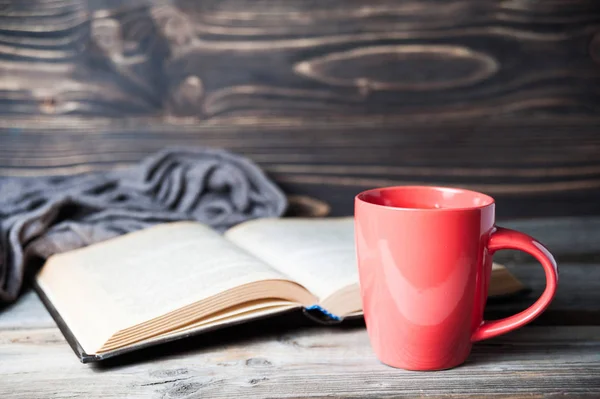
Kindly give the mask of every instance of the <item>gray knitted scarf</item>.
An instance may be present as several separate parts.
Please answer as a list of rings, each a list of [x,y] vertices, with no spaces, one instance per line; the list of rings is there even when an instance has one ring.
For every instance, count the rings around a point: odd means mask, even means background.
[[[238,223],[255,218],[281,216],[287,207],[285,196],[252,161],[219,149],[205,149],[171,148],[150,156],[132,167],[110,171],[69,176],[23,178],[5,177],[0,179],[0,302],[12,301],[17,298],[23,283],[26,267],[30,269],[40,265],[50,255],[74,249],[160,223],[183,220],[193,220],[206,223],[220,232]]]

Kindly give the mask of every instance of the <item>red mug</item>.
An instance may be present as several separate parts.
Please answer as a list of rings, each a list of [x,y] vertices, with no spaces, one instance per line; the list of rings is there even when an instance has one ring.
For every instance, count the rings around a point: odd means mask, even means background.
[[[494,337],[518,328],[532,321],[547,308],[555,294],[558,280],[558,269],[554,258],[544,246],[526,234],[495,226],[495,205],[493,197],[473,191],[453,188],[421,186],[401,186],[373,189],[358,194],[355,199],[355,230],[359,277],[364,316],[371,345],[376,355],[386,365],[409,370],[436,370],[452,368],[464,362],[469,355],[474,342]],[[531,307],[515,315],[500,320],[484,321],[483,316],[494,252],[503,249],[515,249],[529,253],[540,261],[544,269],[547,281],[545,291]]]

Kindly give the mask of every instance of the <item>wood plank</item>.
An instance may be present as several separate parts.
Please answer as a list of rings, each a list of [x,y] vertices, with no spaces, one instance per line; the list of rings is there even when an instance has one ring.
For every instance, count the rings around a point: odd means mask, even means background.
[[[0,362],[0,394],[4,398],[50,397],[54,395],[110,398],[167,397],[213,397],[218,398],[257,397],[416,397],[475,397],[488,396],[513,398],[558,395],[562,397],[597,397],[600,393],[600,327],[528,327],[505,336],[475,345],[473,352],[466,364],[458,368],[433,374],[403,371],[384,366],[373,356],[364,329],[336,329],[314,328],[258,336],[240,331],[206,337],[172,345],[157,357],[140,357],[102,367],[80,364],[56,328],[0,331],[0,358],[11,360]]]
[[[42,0],[25,2],[5,1],[0,17],[4,22],[0,32],[0,69],[13,72],[0,80],[3,114],[174,115],[209,119],[221,116],[324,116],[328,118],[352,115],[403,115],[438,120],[514,115],[524,120],[535,115],[598,114],[599,95],[594,89],[600,80],[597,40],[600,11],[592,0],[579,0],[567,2],[451,0],[403,1],[385,0],[262,2],[239,0],[217,2],[180,0],[172,2],[81,0],[75,2]],[[34,74],[22,66],[36,64]]]
[[[288,193],[315,197],[330,204],[334,215],[352,214],[354,195],[361,190],[375,186],[405,184],[439,184],[465,187],[487,192],[498,199],[498,218],[591,215],[600,215],[600,143],[597,133],[600,119],[566,121],[557,119],[523,122],[507,120],[477,124],[450,122],[441,125],[392,119],[356,118],[337,123],[317,120],[289,119],[268,122],[249,119],[218,122],[165,122],[158,119],[46,118],[3,118],[0,122],[0,175],[26,175],[76,173],[129,164],[168,145],[222,147],[246,155],[260,164]]]
[[[584,91],[580,81],[568,89],[558,82],[564,78],[564,59],[573,60],[567,69],[585,68],[579,78],[597,80],[598,71],[587,52],[575,52],[567,48],[590,34],[588,41],[597,30],[598,8],[588,1],[549,4],[540,1],[508,3],[472,1],[440,1],[414,2],[377,1],[366,4],[360,1],[326,2],[303,1],[270,3],[266,13],[262,4],[240,0],[215,3],[182,0],[176,2],[176,7],[156,10],[157,24],[169,42],[173,59],[169,66],[186,71],[180,74],[183,87],[192,72],[203,84],[205,96],[203,111],[205,116],[223,113],[300,113],[325,114],[376,113],[429,114],[433,118],[456,113],[466,117],[476,114],[530,113],[544,109],[551,113],[564,106],[571,109],[580,108],[569,101]],[[168,31],[169,22],[175,21],[180,29]],[[231,51],[225,57],[219,55],[222,48]],[[226,76],[213,72],[218,69],[228,71]],[[269,68],[270,75],[258,73],[265,68]],[[205,53],[212,55],[207,63]],[[286,90],[275,90],[285,85]]]

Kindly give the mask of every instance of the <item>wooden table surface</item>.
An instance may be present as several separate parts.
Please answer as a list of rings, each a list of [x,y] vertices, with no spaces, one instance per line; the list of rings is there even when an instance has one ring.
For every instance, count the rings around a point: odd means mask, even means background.
[[[412,372],[394,369],[380,363],[372,353],[364,326],[360,323],[330,327],[315,326],[298,315],[266,320],[172,343],[118,359],[102,365],[80,363],[34,292],[28,291],[14,304],[0,310],[0,398],[39,398],[104,397],[108,398],[285,397],[483,397],[535,398],[548,396],[600,397],[600,289],[600,258],[595,251],[600,233],[600,219],[569,219],[511,223],[510,227],[517,227],[541,237],[558,256],[561,269],[559,291],[549,310],[530,325],[501,337],[476,344],[468,361],[462,367],[440,372]],[[526,256],[507,252],[498,254],[496,260],[503,262],[533,290],[530,295],[487,304],[486,317],[493,318],[514,313],[531,303],[543,288],[542,268]]]

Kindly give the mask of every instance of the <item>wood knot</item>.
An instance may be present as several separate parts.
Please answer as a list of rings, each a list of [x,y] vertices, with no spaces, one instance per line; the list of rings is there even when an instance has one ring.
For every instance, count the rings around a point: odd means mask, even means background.
[[[248,384],[252,386],[254,386],[259,384],[262,382],[268,381],[268,378],[266,377],[259,377],[257,378],[252,378],[248,380]]]
[[[40,105],[40,111],[45,114],[53,114],[57,112],[57,102],[56,98],[52,97],[48,97],[44,99],[43,99]]]
[[[188,18],[174,7],[166,6],[156,7],[152,9],[152,15],[164,37],[173,45],[180,46],[185,46],[190,44],[194,37],[194,29]]]
[[[173,90],[171,97],[171,107],[174,114],[181,115],[198,115],[202,113],[202,104],[204,96],[204,85],[201,79],[195,75],[189,75]]]
[[[267,367],[272,366],[271,362],[264,358],[250,358],[246,360],[246,366],[255,367]]]
[[[203,93],[203,85],[202,81],[198,76],[194,75],[190,75],[181,83],[180,89],[186,93],[195,97],[193,98],[201,97]]]
[[[110,18],[104,18],[100,19],[92,20],[91,25],[91,38],[101,51],[110,54],[122,53],[123,49],[123,42],[121,26],[117,20]]]
[[[199,383],[176,383],[175,385],[166,391],[164,397],[169,398],[174,398],[189,397],[195,394],[200,390],[205,387],[205,384]]]
[[[157,370],[150,372],[150,376],[158,378],[172,377],[176,376],[180,376],[188,374],[188,369],[183,368],[180,368],[176,369]]]
[[[360,95],[364,97],[375,91],[430,91],[452,89],[477,84],[489,78],[499,70],[500,65],[492,55],[476,51],[466,47],[451,45],[382,45],[378,46],[367,46],[329,54],[302,61],[294,65],[294,72],[298,74],[332,86],[356,87]]]
[[[591,57],[595,62],[600,64],[600,31],[593,36],[593,37],[590,43],[589,51]]]

